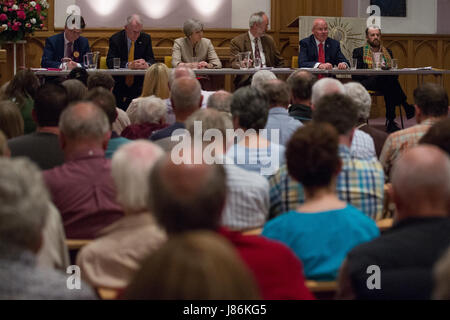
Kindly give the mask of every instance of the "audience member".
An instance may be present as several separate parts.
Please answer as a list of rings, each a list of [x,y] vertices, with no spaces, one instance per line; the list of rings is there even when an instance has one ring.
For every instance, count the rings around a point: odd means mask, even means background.
[[[368,134],[356,128],[351,144],[350,151],[351,156],[356,158],[363,159],[368,159],[376,157],[375,145],[372,137]],[[312,92],[312,97],[311,99],[313,111],[314,109],[314,105],[317,104],[320,99],[325,96],[333,93],[346,94],[345,86],[339,81],[335,79],[331,78],[325,78],[318,81],[313,85]]]
[[[438,122],[431,127],[424,136],[420,139],[419,144],[428,144],[437,146],[445,152],[450,155],[450,118],[447,118]]]
[[[447,117],[449,109],[449,101],[448,96],[444,88],[439,85],[432,83],[425,83],[414,90],[414,94],[416,119],[418,124],[409,128],[395,132],[388,137],[382,150],[380,159],[388,179],[389,178],[391,169],[398,156],[407,149],[417,145],[421,137],[437,122]]]
[[[218,230],[222,212],[226,202],[227,187],[225,170],[221,165],[193,164],[175,164],[168,156],[156,163],[150,177],[150,209],[154,214],[161,226],[168,232],[169,238],[188,231],[207,230]],[[269,240],[263,237],[252,235],[243,235],[238,232],[231,232],[225,229],[219,229],[220,233],[233,244],[241,257],[252,272],[257,282],[262,298],[267,299],[313,299],[313,297],[305,286],[301,263],[289,249],[280,243]]]
[[[372,103],[372,100],[370,95],[364,87],[360,84],[356,82],[351,82],[344,85],[346,93],[353,101],[358,107],[359,113],[358,125],[358,129],[370,135],[374,141],[377,158],[381,153],[384,144],[386,140],[388,135],[386,132],[379,130],[368,124],[368,120],[370,116],[370,111]]]
[[[311,98],[312,92],[312,88],[314,84],[317,80],[316,76],[309,72],[304,70],[297,70],[288,77],[287,82],[290,88],[291,93],[291,97],[290,99],[291,105],[289,108],[289,115],[305,124],[312,119]]]
[[[148,210],[148,176],[156,160],[163,155],[163,151],[155,145],[147,141],[136,141],[123,146],[114,154],[111,166],[111,172],[117,191],[117,201],[123,208],[125,216],[102,230],[100,237],[81,249],[77,257],[77,264],[81,269],[82,278],[95,287],[112,288],[122,289],[126,287],[134,274],[140,267],[142,261],[165,241],[165,235],[156,223],[152,215]]]
[[[330,125],[325,123],[310,124],[296,131],[288,144],[286,153],[288,173],[294,179],[304,186],[305,201],[294,210],[285,213],[270,221],[264,226],[263,235],[269,238],[283,242],[293,250],[299,259],[303,262],[305,277],[312,280],[323,281],[335,280],[340,266],[349,250],[361,243],[371,240],[379,235],[379,231],[374,221],[354,207],[339,199],[336,194],[336,180],[341,169],[342,161],[339,156],[339,133]]]
[[[78,102],[84,100],[86,95],[88,91],[86,86],[80,81],[75,79],[69,79],[71,80],[66,80],[61,84],[66,88],[67,94],[67,98],[68,104],[70,104]]]
[[[32,111],[34,103],[34,97],[39,87],[39,81],[37,77],[32,70],[19,70],[10,82],[5,92],[5,98],[12,101],[16,103],[19,109],[24,120],[24,133],[27,134],[35,131],[36,125],[32,118]]]
[[[68,96],[67,91],[64,86],[51,83],[47,83],[39,88],[36,95],[33,112],[33,117],[37,124],[37,128],[35,132],[9,140],[8,143],[11,150],[12,157],[20,157],[25,156],[39,166],[41,170],[47,170],[63,164],[64,160],[64,155],[59,142],[59,132],[58,123],[61,114],[68,104]]]
[[[67,108],[61,115],[59,124],[60,134],[60,141],[65,158],[65,163],[61,166],[44,172],[44,178],[51,193],[53,201],[61,213],[67,237],[71,239],[90,239],[95,238],[100,230],[123,216],[123,212],[115,200],[116,193],[110,173],[110,160],[105,158],[105,152],[111,133],[107,116],[101,109],[92,103],[80,102]]]
[[[171,90],[171,103],[175,114],[176,122],[168,127],[154,132],[150,135],[150,140],[155,142],[162,147],[165,151],[169,151],[173,146],[173,142],[171,141],[171,137],[175,130],[185,128],[185,120],[193,113],[201,107],[202,101],[201,88],[199,82],[195,79],[185,77],[174,80]]]
[[[420,146],[407,150],[398,160],[393,167],[391,196],[396,206],[396,213],[394,227],[382,234],[379,238],[355,248],[349,253],[341,269],[339,285],[339,297],[346,299],[354,298],[359,299],[393,300],[430,299],[433,287],[432,274],[432,268],[448,247],[450,243],[450,219],[448,215],[450,192],[450,160],[447,154],[433,146]],[[368,271],[370,266],[377,266],[370,272]]]
[[[207,108],[215,109],[215,110],[231,114],[231,106],[232,94],[227,91],[223,90],[220,90],[210,95],[207,101]]]
[[[276,75],[272,72],[268,70],[258,70],[253,76],[251,82],[251,87],[255,88],[256,89],[260,90],[263,88],[261,88],[264,83],[268,81],[277,79]]]
[[[10,139],[24,135],[24,121],[19,109],[15,103],[9,100],[0,101],[0,128],[5,134],[8,140]]]
[[[137,273],[125,294],[125,299],[137,300],[255,300],[260,299],[260,294],[252,275],[229,242],[213,232],[199,231],[182,234],[172,238],[144,262],[141,270]]]
[[[114,87],[115,83],[114,78],[110,75],[106,73],[102,72],[96,72],[89,75],[87,82],[87,86],[89,91],[97,87],[101,87],[111,92],[113,92]],[[116,133],[120,135],[125,127],[131,124],[130,120],[126,112],[120,108],[116,107],[116,111],[118,115],[115,121],[112,126],[112,130],[116,132]]]
[[[84,84],[86,86],[87,86],[87,82],[89,75],[86,69],[81,67],[77,67],[70,71],[70,72],[67,78],[69,80],[77,80]]]
[[[122,145],[130,142],[130,140],[120,136],[114,131],[112,131],[112,124],[116,121],[117,117],[117,112],[116,101],[114,95],[109,91],[100,87],[90,90],[85,99],[94,103],[98,106],[104,111],[108,118],[110,125],[111,134],[105,154],[105,158],[111,159],[115,151]]]
[[[137,69],[146,69],[155,62],[150,35],[142,32],[143,26],[143,21],[139,15],[133,14],[127,18],[126,24],[123,30],[112,35],[109,40],[109,50],[107,56],[107,64],[109,69],[113,69],[114,65],[114,58],[120,58],[120,68]],[[124,110],[128,107],[132,100],[140,95],[142,91],[143,80],[143,76],[116,77],[115,80],[114,94],[117,101],[118,107]]]
[[[290,94],[288,85],[283,80],[271,80],[261,84],[261,90],[265,93],[269,100],[269,111],[267,123],[265,127],[268,130],[267,135],[269,141],[279,141],[279,144],[286,146],[291,136],[297,129],[303,125],[300,121],[296,120],[289,116],[287,109],[289,105]],[[277,135],[272,135],[273,130],[277,130]]]
[[[227,131],[233,130],[233,126],[229,117],[225,114],[212,109],[202,109],[197,111],[186,120],[186,129],[189,131],[191,138],[196,138],[196,122],[201,122],[201,138],[211,130],[218,130],[221,136],[210,142],[205,139],[199,145],[203,146],[205,152],[213,150],[214,154],[210,157],[217,159],[218,163],[224,163],[224,167],[227,175],[227,186],[228,192],[226,200],[226,204],[222,214],[221,225],[235,231],[245,231],[261,229],[268,217],[269,201],[269,185],[267,179],[254,172],[248,171],[228,162],[225,155],[232,142],[227,140]]]
[[[69,282],[67,274],[38,265],[36,256],[43,244],[44,230],[48,216],[48,205],[50,201],[49,195],[44,185],[41,174],[36,166],[26,159],[16,159],[0,158],[0,280],[2,284],[0,288],[0,299],[20,300],[39,299],[95,299],[94,292],[83,282],[79,290],[70,290],[67,285]]]
[[[358,112],[357,108],[350,98],[341,94],[332,94],[324,97],[316,103],[313,115],[313,121],[317,123],[328,123],[334,126],[339,134],[339,153],[342,163],[342,168],[337,178],[336,188],[339,199],[352,205],[368,216],[376,220],[381,218],[384,194],[384,174],[381,165],[376,158],[364,160],[351,157],[349,149],[351,144],[358,118]],[[294,181],[287,171],[287,167],[283,166],[269,181],[271,186],[270,193],[271,204],[269,217],[273,218],[285,212],[294,210],[304,202],[304,194],[302,185]],[[323,81],[329,78],[318,81]]]
[[[142,97],[134,99],[132,103],[136,105],[136,109],[131,119],[132,124],[128,126],[122,131],[121,136],[131,140],[140,139],[148,139],[153,132],[167,127],[166,119],[167,111],[167,106],[165,102],[159,98],[154,96]]]
[[[269,100],[263,93],[256,89],[249,87],[244,87],[236,91],[233,95],[231,106],[231,110],[235,132],[235,136],[239,139],[228,151],[227,155],[231,158],[236,165],[244,169],[257,172],[262,175],[267,176],[273,175],[285,162],[285,147],[275,142],[267,140],[267,135],[263,129],[266,125],[268,116],[269,106]]]

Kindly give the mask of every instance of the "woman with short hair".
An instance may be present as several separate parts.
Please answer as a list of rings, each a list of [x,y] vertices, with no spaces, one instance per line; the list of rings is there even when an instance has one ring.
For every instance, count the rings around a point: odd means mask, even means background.
[[[184,66],[197,69],[210,68],[208,69],[217,68],[222,68],[222,64],[215,51],[214,47],[209,39],[203,37],[203,24],[199,21],[195,19],[188,19],[183,26],[183,31],[186,37],[176,39],[174,43],[172,57],[172,65],[174,68],[178,66]]]

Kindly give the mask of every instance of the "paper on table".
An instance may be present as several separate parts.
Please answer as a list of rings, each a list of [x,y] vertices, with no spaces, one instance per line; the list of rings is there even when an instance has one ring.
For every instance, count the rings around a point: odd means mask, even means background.
[[[416,71],[419,70],[431,70],[434,68],[430,66],[426,67],[412,68],[403,68],[402,70]]]

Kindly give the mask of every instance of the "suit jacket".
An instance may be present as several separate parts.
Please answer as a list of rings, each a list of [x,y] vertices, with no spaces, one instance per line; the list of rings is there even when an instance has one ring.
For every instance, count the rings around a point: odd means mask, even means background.
[[[109,41],[109,50],[107,56],[107,65],[109,69],[113,69],[113,58],[120,58],[121,62],[121,68],[125,68],[128,61],[128,47],[127,38],[125,30],[122,30],[112,35]],[[151,38],[148,34],[141,32],[140,37],[136,40],[135,47],[134,60],[140,59],[144,59],[149,65],[155,63],[154,54],[153,54]]]
[[[266,67],[272,67],[278,68],[284,66],[284,61],[278,50],[272,37],[266,34],[261,37],[261,42],[263,49],[266,61]],[[248,51],[253,52],[252,46],[248,32],[247,32],[232,39],[230,44],[231,56],[231,61],[232,68],[239,69],[239,60],[237,56],[238,53]],[[251,58],[253,60],[253,53]]]
[[[315,64],[318,63],[318,51],[314,35],[313,35],[300,41],[300,49],[298,58],[299,68],[314,68]],[[350,64],[341,51],[340,44],[339,42],[331,38],[327,38],[324,45],[325,55],[325,62],[337,66],[338,64],[343,62],[350,66]]]
[[[193,47],[190,40],[186,37],[176,39],[174,43],[172,57],[172,65],[174,68],[180,63],[186,63],[195,62],[193,58]],[[197,43],[195,47],[196,51],[196,55],[199,59],[197,62],[204,61],[210,64],[209,68],[221,68],[222,66],[221,62],[216,53],[214,47],[212,43],[209,39],[203,38]]]
[[[60,68],[62,58],[64,58],[64,32],[53,36],[46,39],[45,45],[41,62],[41,66],[44,68]],[[73,48],[73,53],[77,52],[79,53],[78,57],[75,56],[72,58],[75,62],[83,64],[83,58],[86,53],[90,52],[90,49],[88,39],[81,36],[76,40],[74,41]]]

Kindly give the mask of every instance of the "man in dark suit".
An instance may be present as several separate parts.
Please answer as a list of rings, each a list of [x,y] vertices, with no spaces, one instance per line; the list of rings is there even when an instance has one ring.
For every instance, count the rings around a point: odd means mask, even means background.
[[[272,37],[266,34],[267,29],[269,22],[267,15],[263,12],[259,12],[252,14],[249,20],[249,31],[232,39],[230,44],[231,56],[231,60],[230,60],[232,67],[236,69],[240,68],[239,62],[238,53],[243,52],[251,52],[251,60],[253,61],[255,57],[260,58],[262,67],[273,67],[278,68],[284,66],[283,58],[279,52]],[[234,81],[236,87],[240,87],[248,85],[251,83],[251,77],[247,76],[237,76]]]
[[[44,68],[61,68],[63,58],[68,58],[67,66],[69,70],[71,70],[82,65],[84,55],[90,51],[88,39],[81,36],[80,35],[85,27],[85,22],[83,17],[79,16],[70,15],[66,20],[64,32],[47,38],[45,45],[41,62],[41,66]]]
[[[395,106],[399,105],[403,105],[408,119],[414,117],[415,113],[414,107],[407,103],[407,98],[401,87],[397,76],[388,75],[386,76],[352,76],[353,79],[360,82],[367,90],[372,90],[381,92],[384,96],[386,108],[386,129],[388,133],[401,130],[395,122]],[[370,27],[366,29],[366,36],[367,42],[365,46],[353,50],[353,58],[357,59],[357,69],[371,69],[373,64],[373,53],[378,52],[382,54],[383,63],[386,67],[390,66],[393,55],[391,50],[386,48],[381,45],[381,30],[377,27]]]
[[[136,70],[142,69],[146,69],[155,62],[150,35],[142,32],[143,24],[139,15],[135,14],[127,18],[127,23],[123,30],[111,36],[109,43],[109,49],[107,57],[107,65],[110,70],[114,67],[114,58],[120,58],[120,67]],[[118,106],[125,111],[131,100],[137,97],[141,94],[143,81],[144,76],[127,76],[125,77],[115,77],[116,84],[113,92],[116,98]]]
[[[328,23],[323,19],[319,18],[314,20],[312,30],[313,35],[300,41],[300,49],[298,58],[299,68],[316,68],[329,70],[336,66],[340,69],[346,69],[349,67],[349,63],[341,51],[340,44],[339,42],[328,37]]]

